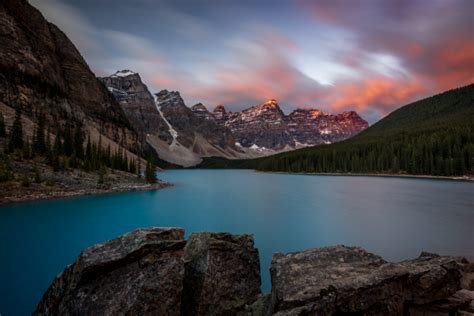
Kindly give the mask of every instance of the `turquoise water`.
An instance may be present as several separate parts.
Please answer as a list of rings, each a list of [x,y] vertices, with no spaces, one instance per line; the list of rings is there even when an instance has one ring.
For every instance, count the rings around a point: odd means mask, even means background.
[[[0,312],[2,316],[27,314],[31,312],[54,277],[73,261],[82,249],[140,227],[151,226],[184,226],[188,235],[195,231],[224,231],[254,234],[260,252],[264,292],[271,288],[268,271],[272,253],[294,251],[315,247],[338,244],[359,245],[390,260],[400,260],[415,257],[423,250],[445,254],[464,255],[474,257],[474,183],[436,180],[367,177],[341,177],[270,174],[238,170],[176,170],[158,174],[162,178],[173,183],[175,187],[157,191],[112,194],[19,204],[0,208]]]

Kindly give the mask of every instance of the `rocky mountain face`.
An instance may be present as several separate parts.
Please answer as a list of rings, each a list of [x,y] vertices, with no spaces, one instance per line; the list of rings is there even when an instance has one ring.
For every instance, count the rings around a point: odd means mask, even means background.
[[[134,127],[141,135],[145,135],[148,142],[163,160],[186,166],[191,166],[199,163],[202,157],[216,156],[228,158],[253,158],[306,146],[337,142],[348,138],[367,128],[368,124],[354,112],[347,112],[337,115],[326,114],[318,110],[308,110],[298,109],[286,116],[281,109],[276,100],[271,99],[264,103],[239,112],[227,112],[223,105],[218,105],[211,113],[201,102],[188,108],[178,92],[163,90],[156,94],[155,101],[146,86],[141,80],[139,75],[129,70],[122,70],[109,77],[100,78],[113,94]]]
[[[220,156],[232,158],[238,153],[235,147],[235,140],[229,129],[211,120],[205,107],[201,104],[197,104],[191,109],[186,106],[179,93],[165,90],[159,92],[153,97],[139,75],[129,70],[121,70],[110,76],[100,78],[119,103],[135,130],[139,133],[140,137],[152,147],[161,159],[181,166],[193,166],[201,161],[201,157],[210,156]]]
[[[252,236],[221,233],[194,233],[185,241],[184,230],[179,228],[148,228],[134,231],[102,244],[93,246],[83,251],[72,265],[68,266],[53,282],[38,305],[34,315],[121,314],[136,315],[359,315],[471,315],[474,311],[474,264],[461,257],[452,257],[423,253],[416,259],[392,263],[359,247],[335,246],[285,254],[281,253],[274,254],[270,268],[272,288],[270,294],[262,295],[260,289],[260,275],[259,256]]]
[[[114,142],[130,149],[137,148],[136,135],[121,107],[100,81],[96,78],[79,52],[65,34],[54,25],[46,21],[39,11],[33,7],[25,0],[1,0],[0,5],[0,72],[0,101],[10,107],[21,110],[23,115],[32,118],[40,112],[46,115],[47,123],[52,126],[63,125],[69,122],[80,122],[84,124],[85,129],[96,136],[100,134]]]
[[[291,135],[288,131],[287,121],[286,117],[276,101],[271,99],[264,103],[239,112],[232,112],[227,114],[227,118],[224,123],[236,136],[238,143],[244,147],[264,147],[268,149],[282,150],[287,146],[291,146],[293,143]]]
[[[142,139],[146,139],[147,134],[152,134],[169,143],[172,141],[172,136],[166,123],[160,114],[157,110],[154,98],[146,86],[142,81],[139,74],[128,70],[121,70],[110,76],[99,78],[107,87],[121,106],[125,114],[134,128],[140,135]]]
[[[213,115],[217,123],[228,128],[232,131],[240,145],[244,147],[264,148],[278,150],[336,142],[353,136],[368,127],[368,123],[355,112],[346,112],[336,115],[327,114],[317,109],[298,109],[285,116],[275,99],[270,99],[264,103],[247,109],[241,112],[227,112],[223,106],[219,106],[214,109]]]
[[[178,134],[177,141],[187,147],[192,146],[195,141],[196,133],[205,138],[211,144],[216,145],[222,148],[233,147],[235,142],[231,131],[226,127],[217,125],[214,121],[209,119],[202,110],[204,106],[201,104],[195,105],[192,110],[186,106],[179,93],[174,91],[163,90],[156,94],[156,101],[164,118],[168,121]]]
[[[356,112],[352,111],[334,115],[324,113],[316,109],[297,109],[289,114],[288,119],[288,130],[294,137],[295,143],[307,145],[314,145],[326,143],[332,143],[344,140],[357,134],[368,127],[368,123],[359,116]]]

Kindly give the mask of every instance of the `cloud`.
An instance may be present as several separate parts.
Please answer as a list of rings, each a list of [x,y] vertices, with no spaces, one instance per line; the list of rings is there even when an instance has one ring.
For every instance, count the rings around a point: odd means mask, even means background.
[[[188,5],[142,0],[139,10],[127,16],[129,22],[144,24],[139,30],[119,22],[110,21],[100,28],[91,23],[84,12],[60,0],[30,0],[50,21],[58,25],[78,47],[97,75],[109,75],[117,70],[126,68],[139,72],[152,92],[164,89],[179,90],[189,106],[200,101],[211,107],[223,103],[234,111],[257,104],[269,98],[276,98],[287,112],[298,107],[316,107],[328,112],[356,110],[367,115],[372,122],[400,106],[417,99],[474,81],[474,28],[472,16],[474,2],[469,0],[433,1],[428,4],[423,0],[397,1],[355,0],[349,3],[344,0],[300,0],[296,6],[275,4],[274,11],[266,17],[266,11],[243,15],[236,14],[225,5],[206,8],[209,2],[195,3],[192,11]],[[129,2],[111,2],[116,14],[135,8]],[[259,6],[245,5],[241,12],[258,11]],[[279,9],[283,19],[275,19]]]

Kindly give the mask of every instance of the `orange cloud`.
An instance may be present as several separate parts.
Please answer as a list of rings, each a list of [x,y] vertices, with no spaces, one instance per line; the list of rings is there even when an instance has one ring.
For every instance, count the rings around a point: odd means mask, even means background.
[[[335,95],[335,99],[330,104],[330,108],[336,111],[351,108],[361,112],[365,111],[370,107],[377,109],[383,114],[386,114],[396,107],[408,103],[412,101],[426,92],[425,87],[418,81],[413,80],[405,82],[403,81],[396,81],[389,78],[372,78],[358,83],[348,83],[344,85],[336,87],[329,93],[329,100]]]

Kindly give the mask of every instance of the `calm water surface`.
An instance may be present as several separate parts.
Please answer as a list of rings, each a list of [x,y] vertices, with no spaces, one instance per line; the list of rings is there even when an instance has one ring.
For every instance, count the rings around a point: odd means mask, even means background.
[[[271,288],[268,271],[272,253],[303,250],[309,248],[336,244],[359,245],[390,260],[401,260],[415,257],[423,250],[445,254],[453,254],[474,257],[474,183],[436,180],[364,177],[341,177],[270,174],[236,170],[178,170],[161,173],[160,177],[175,184],[175,187],[153,192],[136,192],[72,198],[59,200],[27,203],[0,208],[0,312],[1,316],[30,314],[54,277],[73,261],[82,249],[140,227],[153,226],[176,226],[185,228],[187,235],[196,231],[223,231],[254,234],[260,253],[264,292]]]

